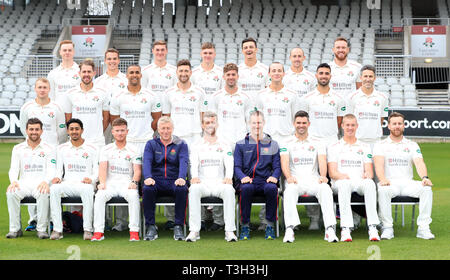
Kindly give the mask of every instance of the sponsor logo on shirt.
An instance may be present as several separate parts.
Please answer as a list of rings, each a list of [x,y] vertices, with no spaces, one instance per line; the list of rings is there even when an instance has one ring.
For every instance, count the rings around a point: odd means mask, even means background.
[[[334,119],[335,117],[334,113],[328,112],[314,112],[314,117],[317,119]]]
[[[379,115],[375,113],[367,112],[359,112],[358,115],[358,119],[361,120],[377,120],[379,119]]]
[[[115,166],[111,165],[110,168],[110,172],[113,174],[125,175],[129,175],[130,173],[130,168],[126,168],[118,166]]]
[[[268,115],[273,116],[284,116],[282,117],[286,116],[286,110],[277,108],[269,108],[267,109]]]
[[[205,160],[201,160],[201,167],[216,167],[221,165],[221,160],[217,159],[203,159]]]
[[[43,172],[44,170],[44,166],[41,164],[25,164],[24,167],[24,172],[26,173]]]
[[[294,159],[293,157],[293,161],[294,165],[303,165],[301,166],[313,165],[314,163],[314,159],[312,158],[299,158],[295,157]]]
[[[397,158],[389,158],[388,161],[388,165],[390,166],[403,167],[407,167],[409,165],[409,161],[405,159]]]
[[[176,107],[174,108],[175,114],[185,114],[194,115],[194,110],[195,112],[194,108],[180,107]]]
[[[97,110],[97,108],[95,107],[80,106],[76,106],[76,108],[75,108],[78,114],[96,114]]]
[[[67,171],[70,172],[81,173],[85,173],[87,169],[88,168],[84,165],[76,164],[68,164],[67,167]]]
[[[341,162],[341,167],[344,168],[357,168],[362,166],[362,161],[360,160],[350,160],[342,159]]]

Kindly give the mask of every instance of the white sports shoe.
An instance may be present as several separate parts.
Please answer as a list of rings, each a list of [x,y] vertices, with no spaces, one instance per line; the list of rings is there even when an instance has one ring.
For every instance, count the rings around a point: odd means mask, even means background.
[[[341,240],[339,241],[344,242],[352,242],[352,238],[350,233],[351,233],[349,228],[344,228],[346,227],[342,228],[341,233]]]
[[[435,235],[430,232],[432,231],[428,228],[429,229],[418,229],[416,237],[419,238],[428,240],[433,239],[435,239]]]
[[[237,241],[237,237],[234,233],[233,231],[226,231],[225,234],[225,240],[228,242],[235,242]]]
[[[200,237],[199,232],[197,232],[191,231],[187,237],[186,237],[185,241],[188,242],[194,242],[200,239]]]
[[[295,237],[293,229],[290,227],[288,227],[285,232],[285,237],[284,235],[283,242],[286,243],[293,243],[295,239]]]
[[[380,241],[380,237],[378,233],[378,231],[375,225],[370,225],[369,228],[368,232],[369,236],[369,240],[372,241]]]
[[[330,226],[331,227],[328,227],[325,233],[325,235],[324,240],[329,242],[330,243],[334,242],[338,242],[339,240],[337,236],[336,235],[334,228]]]
[[[386,227],[388,228],[383,228],[382,230],[381,239],[387,239],[387,240],[395,238],[394,237],[394,231],[392,227]]]

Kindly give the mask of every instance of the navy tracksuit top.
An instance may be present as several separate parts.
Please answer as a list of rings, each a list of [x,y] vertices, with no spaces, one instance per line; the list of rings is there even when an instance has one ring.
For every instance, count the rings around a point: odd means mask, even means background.
[[[239,181],[243,178],[247,176],[253,179],[260,180],[265,180],[271,176],[279,180],[281,173],[281,168],[279,147],[277,142],[271,139],[270,135],[264,134],[264,138],[256,142],[248,133],[245,138],[236,143],[234,154],[234,175]]]
[[[143,168],[142,166],[144,180],[149,178],[158,179],[166,179],[175,180],[179,178],[186,179],[189,159],[187,143],[181,139],[173,135],[173,141],[166,146],[161,142],[160,138],[151,139],[146,144],[143,157]]]

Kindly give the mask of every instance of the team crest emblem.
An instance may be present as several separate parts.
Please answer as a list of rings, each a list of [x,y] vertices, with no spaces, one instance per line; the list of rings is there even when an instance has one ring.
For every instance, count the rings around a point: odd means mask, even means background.
[[[359,155],[363,155],[363,150],[358,150],[357,153]]]
[[[126,155],[125,160],[127,161],[131,161],[131,156],[130,155]]]
[[[288,103],[289,101],[288,97],[286,97],[282,100],[284,103]]]
[[[329,103],[330,106],[336,106],[336,104],[332,99]]]
[[[45,153],[44,152],[40,152],[39,157],[45,157]]]
[[[176,153],[175,149],[172,149],[170,152],[171,155],[175,155]]]
[[[377,100],[376,100],[373,105],[379,107],[380,105],[379,101]]]
[[[48,117],[53,118],[55,117],[54,113],[52,112],[51,111],[48,115]]]
[[[242,106],[243,104],[242,100],[239,100],[235,103],[239,106]]]
[[[86,159],[90,158],[89,157],[88,153],[84,152],[86,153],[83,153],[82,158]]]
[[[257,77],[259,78],[263,78],[263,74],[261,73],[262,72],[258,73]]]
[[[144,98],[142,98],[141,101],[142,104],[147,104],[147,100]]]
[[[165,77],[165,78],[170,80],[171,79],[172,79],[171,75],[169,74],[168,73]]]
[[[196,100],[195,96],[191,96],[189,99],[190,101],[195,102]]]
[[[99,97],[98,96],[94,96],[92,100],[96,102],[99,101]]]

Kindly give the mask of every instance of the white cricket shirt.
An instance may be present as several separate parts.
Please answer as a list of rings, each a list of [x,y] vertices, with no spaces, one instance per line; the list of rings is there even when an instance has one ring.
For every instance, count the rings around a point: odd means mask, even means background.
[[[119,73],[115,76],[109,76],[106,72],[102,75],[95,79],[94,84],[97,87],[99,87],[106,91],[109,94],[110,98],[114,97],[120,93],[121,91],[125,90],[128,84],[128,80],[125,74],[119,71]]]
[[[19,144],[15,145],[12,151],[11,161],[9,173],[8,173],[10,182],[18,181],[19,179],[32,180],[36,182],[36,186],[44,181],[50,184],[56,173],[56,153],[54,147],[42,140],[33,150],[28,144],[26,139],[25,141]]]
[[[206,111],[205,94],[202,88],[191,84],[191,87],[185,92],[179,89],[177,85],[167,90],[163,95],[164,99],[162,107],[162,114],[170,114],[174,124],[174,129],[173,134],[180,137],[202,132],[201,124],[200,113]]]
[[[290,67],[286,72],[283,79],[283,83],[286,87],[295,92],[298,98],[300,98],[312,91],[313,91],[317,84],[317,80],[314,74],[304,68],[301,73],[295,73]]]
[[[223,139],[228,141],[233,144],[242,139],[248,131],[247,123],[249,118],[250,113],[255,107],[248,95],[240,90],[233,94],[228,93],[225,89],[221,89],[213,95],[211,106],[212,110],[218,115],[218,124],[217,135]]]
[[[142,69],[142,75],[141,84],[143,88],[147,88],[153,91],[161,94],[168,89],[176,85],[177,81],[176,71],[176,67],[168,63],[163,67],[158,67],[155,63],[151,63],[151,64],[147,66]]]
[[[92,89],[87,92],[82,91],[80,87],[73,88],[67,92],[67,98],[65,108],[65,113],[72,113],[72,118],[79,118],[83,123],[84,130],[82,135],[85,140],[92,141],[100,141],[104,139],[103,130],[103,111],[109,111],[110,101],[108,93],[102,89],[94,86]]]
[[[73,88],[79,86],[81,79],[79,76],[80,69],[78,64],[74,62],[71,68],[64,68],[60,65],[49,72],[47,78],[50,83],[50,89],[49,96],[51,100],[60,105],[63,106],[65,99],[65,94],[68,90]]]
[[[90,144],[85,141],[81,146],[77,147],[72,145],[71,140],[58,146],[57,153],[57,166],[56,177],[61,178],[65,181],[69,180],[74,181],[81,181],[86,177],[91,179],[93,184],[98,180],[98,149],[92,144]]]
[[[206,96],[206,100],[208,103],[208,111],[209,109],[209,105],[211,101],[212,95],[213,94],[222,88],[223,84],[223,78],[222,80],[223,73],[223,69],[218,66],[214,64],[214,66],[211,70],[207,71],[204,70],[201,65],[194,68],[192,72],[191,81],[194,85],[201,87],[205,92]]]
[[[43,124],[43,132],[41,136],[42,140],[51,145],[56,146],[63,141],[66,135],[65,118],[64,112],[60,106],[52,101],[48,104],[43,106],[39,105],[35,100],[30,100],[24,104],[21,108],[20,113],[20,128],[23,135],[27,138],[26,129],[26,125],[27,121],[31,118],[38,118]]]
[[[194,142],[194,143],[190,148],[190,156],[191,172],[192,178],[197,177],[201,179],[215,179],[213,180],[228,178],[233,178],[233,154],[231,148],[226,141],[223,141],[219,139],[214,143],[211,144],[202,138]]]
[[[326,155],[326,147],[316,141],[312,141],[309,137],[303,141],[299,140],[294,134],[284,143],[280,147],[280,155],[289,155],[289,165],[290,171],[292,176],[299,178],[312,178],[310,177],[317,178],[320,176],[319,172],[318,159],[318,155]]]
[[[342,139],[341,139],[333,145],[328,146],[327,153],[327,161],[337,163],[337,168],[338,172],[346,174],[352,179],[362,179],[364,172],[364,163],[372,163],[372,156],[370,146],[358,140],[353,144],[348,144]]]
[[[264,132],[270,135],[280,134],[284,136],[293,134],[294,132],[293,122],[294,116],[297,111],[298,103],[296,94],[285,86],[279,91],[273,91],[269,86],[257,94],[257,108],[264,113],[265,124],[264,128]]]
[[[299,110],[303,110],[309,113],[310,122],[309,133],[311,136],[323,139],[332,138],[337,140],[338,130],[337,117],[346,115],[346,109],[344,100],[332,90],[325,94],[322,94],[316,89],[303,97],[300,101]]]
[[[121,150],[117,147],[116,143],[112,143],[105,146],[101,149],[99,158],[99,162],[108,162],[107,173],[107,182],[116,180],[119,181],[131,181],[133,178],[134,169],[133,171],[133,164],[142,165],[142,158],[136,147],[128,143]]]
[[[258,61],[254,66],[250,67],[245,64],[245,62],[241,63],[238,67],[238,72],[239,76],[238,83],[239,88],[251,98],[255,103],[256,99],[256,96],[258,92],[265,88],[268,83],[269,79],[268,73],[269,67],[262,63]]]
[[[334,60],[329,63],[331,70],[331,74],[330,87],[344,98],[348,98],[348,95],[356,91],[356,82],[360,82],[360,72],[362,65],[355,61],[348,59],[346,65],[342,66],[337,66]]]
[[[154,132],[151,126],[153,119],[151,114],[162,110],[159,95],[145,88],[141,88],[141,91],[136,94],[132,94],[128,90],[124,90],[111,100],[110,111],[110,115],[118,115],[127,121],[129,132],[126,138],[132,141],[145,141],[152,138]]]
[[[387,138],[378,142],[374,145],[373,152],[373,156],[383,156],[385,165],[384,166],[385,177],[389,180],[394,179],[398,179],[413,180],[413,160],[416,158],[423,158],[420,148],[418,144],[404,137],[400,142],[396,143],[388,136]]]
[[[356,137],[361,140],[378,140],[382,135],[381,118],[388,117],[388,100],[384,94],[375,90],[369,95],[366,94],[359,89],[348,97],[346,111],[356,116],[358,123],[358,128],[356,132]]]

